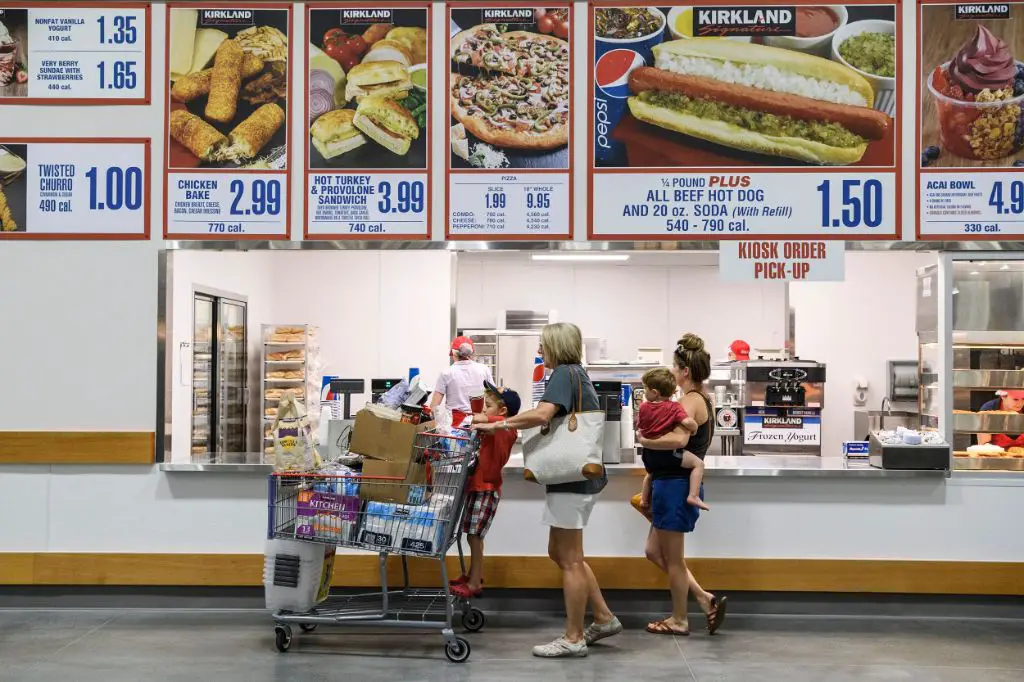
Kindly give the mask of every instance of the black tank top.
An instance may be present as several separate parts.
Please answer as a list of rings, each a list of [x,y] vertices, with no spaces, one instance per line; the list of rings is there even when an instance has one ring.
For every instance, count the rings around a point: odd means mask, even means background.
[[[686,449],[702,460],[704,459],[714,437],[714,432],[715,420],[713,406],[710,399],[707,395],[700,391],[693,390],[687,393],[697,393],[705,402],[708,414],[708,418],[706,422],[698,427],[696,433],[690,438]]]

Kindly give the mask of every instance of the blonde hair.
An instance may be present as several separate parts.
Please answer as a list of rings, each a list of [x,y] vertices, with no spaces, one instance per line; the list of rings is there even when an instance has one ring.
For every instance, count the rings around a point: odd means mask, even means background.
[[[674,394],[677,387],[677,383],[669,368],[657,367],[649,370],[644,373],[642,377],[642,383],[645,388],[651,389],[657,391],[662,398],[669,398]]]
[[[710,377],[710,354],[706,351],[703,339],[695,334],[687,333],[679,341],[674,354],[675,366],[680,369],[688,369],[692,381],[699,386]]]
[[[541,332],[541,345],[543,350],[544,358],[549,362],[551,367],[572,364],[582,364],[583,343],[581,331],[576,325],[569,323],[554,323],[545,326]]]

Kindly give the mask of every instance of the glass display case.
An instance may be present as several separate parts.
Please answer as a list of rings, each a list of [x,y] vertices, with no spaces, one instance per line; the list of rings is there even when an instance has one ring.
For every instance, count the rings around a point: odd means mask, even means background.
[[[945,256],[939,268],[942,272],[919,272],[918,314],[920,347],[921,409],[925,426],[942,430],[954,448],[954,470],[1024,471],[1024,290],[1024,261],[1009,255],[979,256],[959,254]],[[933,330],[943,330],[934,334],[922,329],[923,309],[935,309]],[[930,290],[933,294],[930,301],[921,294]]]
[[[247,452],[246,427],[248,355],[246,325],[246,301],[241,297],[231,297],[196,290],[193,294],[192,391],[192,413],[191,454],[195,456],[219,453],[236,453]]]

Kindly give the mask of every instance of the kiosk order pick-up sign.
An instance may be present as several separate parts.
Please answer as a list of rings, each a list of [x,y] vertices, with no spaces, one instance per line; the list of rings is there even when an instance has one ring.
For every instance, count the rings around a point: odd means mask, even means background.
[[[892,239],[899,233],[900,212],[898,203],[901,60],[900,3],[824,5],[801,2],[733,5],[697,0],[683,5],[597,2],[590,4],[589,33],[591,45],[590,237],[597,239],[741,239],[810,236],[827,239]]]

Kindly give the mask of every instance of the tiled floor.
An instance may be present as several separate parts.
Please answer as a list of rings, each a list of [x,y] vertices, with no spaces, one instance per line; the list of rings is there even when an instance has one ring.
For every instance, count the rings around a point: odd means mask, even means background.
[[[126,682],[162,680],[189,682],[235,682],[347,680],[408,682],[445,681],[510,682],[524,680],[599,682],[659,681],[844,682],[852,680],[946,682],[1019,682],[1024,679],[1024,621],[891,620],[732,616],[721,634],[711,638],[697,630],[689,639],[647,635],[634,626],[618,637],[592,647],[588,659],[550,662],[530,657],[530,647],[557,633],[558,621],[552,618],[492,617],[484,631],[470,636],[472,655],[466,664],[451,664],[443,656],[440,634],[381,632],[361,635],[352,630],[321,630],[309,635],[297,634],[289,653],[277,653],[269,616],[258,611],[40,611],[0,610],[0,681]]]

